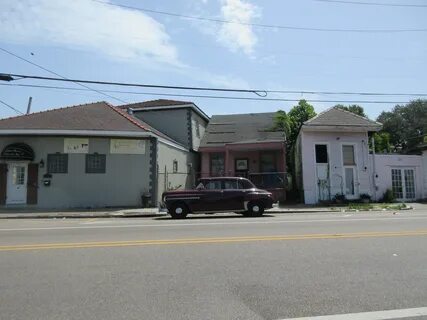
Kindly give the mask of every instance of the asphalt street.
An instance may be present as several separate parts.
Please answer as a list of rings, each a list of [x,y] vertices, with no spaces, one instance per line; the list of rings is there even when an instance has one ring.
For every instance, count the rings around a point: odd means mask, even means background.
[[[301,317],[314,317],[308,319],[335,319],[335,315],[345,315],[343,319],[415,319],[427,319],[427,210],[401,212],[334,214],[269,215],[261,218],[244,218],[234,215],[193,216],[185,220],[172,220],[166,217],[149,218],[10,220],[0,220],[0,319],[291,319]]]

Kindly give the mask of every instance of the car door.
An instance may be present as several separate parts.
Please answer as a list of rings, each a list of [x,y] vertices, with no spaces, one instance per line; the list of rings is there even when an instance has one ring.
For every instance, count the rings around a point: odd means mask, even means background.
[[[244,210],[244,191],[239,183],[238,179],[231,179],[227,180],[225,179],[223,183],[223,190],[222,199],[224,210]]]
[[[203,189],[199,190],[200,198],[197,203],[193,203],[192,210],[196,212],[212,212],[219,211],[223,210],[222,199],[222,195],[223,191],[222,188],[222,184],[220,180],[210,180],[205,183]]]

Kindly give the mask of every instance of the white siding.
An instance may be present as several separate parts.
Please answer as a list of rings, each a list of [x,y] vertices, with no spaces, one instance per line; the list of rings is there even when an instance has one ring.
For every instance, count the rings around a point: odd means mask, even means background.
[[[370,180],[372,176],[369,169],[368,156],[368,138],[367,133],[361,132],[357,133],[347,132],[313,132],[301,131],[301,137],[302,168],[304,200],[306,204],[314,204],[318,202],[318,197],[315,156],[315,144],[327,144],[329,156],[330,197],[332,198],[336,193],[343,193],[343,183],[344,179],[343,172],[342,149],[342,144],[353,144],[355,148],[356,174],[358,194],[371,194],[371,184]]]
[[[373,195],[378,201],[382,197],[385,191],[392,188],[391,170],[394,168],[413,168],[415,171],[415,188],[416,198],[419,199],[423,197],[423,193],[425,189],[423,185],[423,178],[425,181],[425,174],[423,174],[423,160],[422,156],[414,155],[385,154],[384,154],[375,154],[375,189],[373,188]],[[370,163],[373,169],[373,155],[370,155]]]
[[[200,145],[200,142],[204,135],[206,129],[207,123],[207,121],[194,112],[192,110],[191,112],[191,118],[192,138],[192,146],[193,150],[197,151]]]

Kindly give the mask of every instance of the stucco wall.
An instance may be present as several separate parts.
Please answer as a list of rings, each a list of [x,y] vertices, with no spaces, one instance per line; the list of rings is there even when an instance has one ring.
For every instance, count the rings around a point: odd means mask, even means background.
[[[191,122],[192,142],[192,146],[193,150],[197,151],[200,145],[200,142],[204,135],[206,129],[207,123],[207,121],[198,115],[198,114],[191,110]],[[197,135],[197,125],[199,129],[199,135]]]
[[[180,187],[177,189],[192,188],[195,182],[194,166],[197,166],[198,161],[198,156],[196,153],[178,149],[160,142],[158,144],[158,197],[159,202],[161,199],[161,195],[166,189]],[[176,159],[178,163],[178,172],[174,173],[173,170],[173,163]],[[168,173],[165,179],[165,171]],[[191,167],[188,165],[191,164]]]
[[[34,162],[39,163],[42,158],[45,164],[45,168],[39,168],[38,178],[39,182],[37,207],[44,208],[98,207],[115,206],[141,206],[141,194],[149,191],[150,143],[148,139],[146,143],[145,154],[140,155],[122,154],[110,154],[110,138],[89,138],[89,153],[106,154],[106,174],[85,174],[85,154],[68,154],[68,174],[52,174],[51,186],[44,186],[42,182],[43,176],[47,170],[47,154],[59,152],[64,153],[64,138],[60,137],[5,137],[0,139],[0,151],[9,144],[19,142],[27,144],[34,149],[35,157]]]
[[[338,193],[343,193],[342,181],[343,177],[342,144],[355,144],[355,159],[357,167],[357,172],[356,177],[358,184],[358,193],[361,194],[365,193],[370,194],[370,178],[371,176],[368,161],[368,138],[367,133],[347,132],[349,133],[337,132],[302,132],[301,141],[302,167],[304,200],[306,204],[314,204],[318,202],[318,196],[316,172],[315,153],[315,144],[328,144],[330,179],[330,196],[332,197]]]
[[[188,109],[182,108],[184,109],[176,109],[141,111],[135,111],[133,115],[139,118],[146,122],[153,127],[164,133],[176,141],[188,148],[191,148],[190,141],[191,137],[189,136],[190,124],[188,120]]]
[[[416,155],[381,154],[375,154],[375,189],[372,185],[373,197],[377,200],[381,199],[385,191],[392,188],[392,181],[391,170],[394,168],[411,168],[415,170],[415,190],[416,198],[419,199],[423,197],[424,186],[423,183],[424,176],[423,171],[423,160],[422,156]],[[369,155],[370,165],[374,173],[373,154]],[[373,185],[374,181],[373,179],[371,183]]]

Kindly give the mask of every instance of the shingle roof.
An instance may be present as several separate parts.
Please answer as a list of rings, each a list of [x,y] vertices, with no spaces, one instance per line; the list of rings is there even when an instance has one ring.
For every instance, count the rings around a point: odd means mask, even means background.
[[[156,99],[158,100],[153,100],[147,101],[128,104],[120,106],[122,108],[139,108],[165,106],[171,106],[186,105],[193,104],[193,102],[183,101],[174,100],[162,99]]]
[[[107,131],[147,132],[151,132],[156,135],[178,144],[176,141],[139,119],[130,115],[124,110],[118,107],[113,106],[106,102],[98,102],[66,107],[28,114],[4,119],[0,119],[0,131],[13,129],[34,130],[84,130]]]
[[[93,130],[116,131],[150,131],[141,124],[134,123],[122,115],[116,108],[104,101],[92,103],[72,106],[33,113],[25,115],[8,118],[0,120],[0,130],[5,129],[30,129],[63,130]]]
[[[318,126],[331,126],[338,127],[336,126],[355,127],[367,127],[375,129],[379,129],[382,125],[377,122],[361,116],[355,114],[349,111],[345,110],[335,107],[333,107],[319,114],[315,117],[305,122],[304,123],[303,127]]]
[[[249,143],[275,141],[283,141],[283,133],[279,132],[271,131],[273,124],[275,113],[253,113],[249,114],[219,115],[212,116],[201,142],[200,147],[222,146],[226,144],[235,143]]]
[[[203,118],[207,121],[209,121],[209,116],[202,110],[193,102],[187,101],[170,100],[164,99],[153,100],[147,101],[128,104],[122,105],[118,108],[126,109],[130,108],[137,112],[140,111],[158,109],[168,109],[187,108],[191,108]]]

